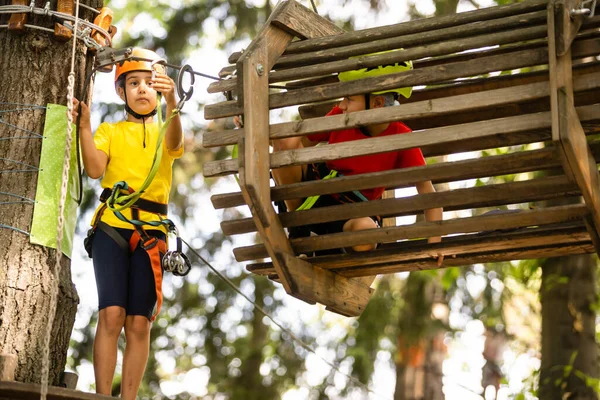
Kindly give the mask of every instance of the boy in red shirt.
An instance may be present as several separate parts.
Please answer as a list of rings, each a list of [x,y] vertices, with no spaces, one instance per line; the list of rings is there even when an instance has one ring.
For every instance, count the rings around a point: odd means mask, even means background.
[[[285,167],[273,170],[272,175],[278,185],[289,184],[325,178],[333,169],[340,175],[352,175],[425,165],[425,161],[419,147],[406,150],[335,160],[317,164]],[[400,122],[391,122],[309,135],[305,137],[294,137],[272,141],[274,151],[297,149],[316,145],[320,142],[327,142],[331,144],[366,139],[370,137],[386,136],[411,132],[410,128]],[[345,97],[328,115],[348,113],[393,105],[399,94],[406,98],[410,97],[413,88],[401,88],[390,91]],[[311,231],[317,234],[357,231],[378,228],[379,217],[364,217],[318,224],[290,229],[290,237],[307,236]],[[351,202],[380,199],[386,188],[381,187],[339,194],[322,195],[312,207],[321,207]],[[412,62],[407,62],[373,68],[339,73],[340,82],[400,72],[412,69]],[[439,208],[425,210],[425,220],[430,221],[438,221],[443,219],[443,210]],[[422,194],[436,192],[430,180],[416,183],[417,193]],[[295,210],[302,206],[304,199],[285,200],[286,209]],[[376,244],[364,244],[351,247],[355,251],[368,251],[376,248]],[[436,243],[441,241],[441,237],[429,237],[428,243]],[[438,265],[442,264],[443,256],[437,253]]]

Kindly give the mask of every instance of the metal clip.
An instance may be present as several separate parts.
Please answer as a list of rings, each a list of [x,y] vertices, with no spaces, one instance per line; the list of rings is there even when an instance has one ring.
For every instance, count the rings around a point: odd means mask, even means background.
[[[185,276],[191,271],[191,263],[182,250],[182,241],[174,224],[169,225],[169,233],[175,233],[177,244],[177,249],[174,251],[168,251],[163,257],[161,263],[162,267],[165,272],[170,272],[177,276]]]
[[[595,13],[596,5],[596,0],[584,0],[581,4],[580,8],[578,9],[572,9],[570,14],[572,16],[587,15],[588,19],[594,17]],[[592,3],[590,8],[585,8],[585,5],[589,3]]]
[[[176,108],[179,112],[181,109],[187,101],[191,98],[194,90],[195,77],[193,69],[188,63],[180,68],[177,78],[177,90],[180,100]],[[187,91],[183,89],[183,77],[186,72],[189,73],[191,81],[189,87]]]
[[[48,1],[45,5],[43,11],[44,9],[44,15],[47,16],[49,14],[50,10],[50,1]]]

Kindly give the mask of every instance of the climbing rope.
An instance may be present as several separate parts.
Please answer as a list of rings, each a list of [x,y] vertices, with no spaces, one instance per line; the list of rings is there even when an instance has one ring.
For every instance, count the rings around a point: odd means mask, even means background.
[[[41,382],[41,400],[46,400],[48,388],[49,370],[49,361],[50,341],[52,329],[56,314],[58,293],[60,289],[60,273],[62,269],[61,261],[62,259],[62,245],[64,222],[64,212],[68,189],[71,154],[73,121],[72,115],[73,107],[73,99],[75,80],[75,61],[77,41],[74,37],[72,43],[72,51],[70,71],[68,78],[67,99],[67,120],[68,118],[65,152],[63,168],[58,214],[56,253],[56,260],[53,277],[54,281],[51,286],[50,307],[44,339]],[[77,32],[79,20],[79,0],[76,0],[75,7],[76,7],[75,18],[74,31]]]
[[[382,398],[388,398],[370,389],[363,383],[357,379],[340,370],[340,368],[333,363],[320,356],[311,346],[298,337],[289,329],[279,322],[265,310],[241,291],[233,282],[219,271],[185,240],[180,239],[196,257],[209,267],[210,270],[214,273],[236,292],[254,306],[254,308],[264,315],[266,317],[284,333],[286,334],[295,342],[308,352],[313,354],[324,362],[335,371],[349,379],[359,387],[369,393]]]

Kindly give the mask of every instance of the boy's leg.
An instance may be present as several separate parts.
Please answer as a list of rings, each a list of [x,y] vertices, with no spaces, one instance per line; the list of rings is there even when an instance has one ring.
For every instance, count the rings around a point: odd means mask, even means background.
[[[117,347],[118,339],[125,323],[125,309],[117,306],[111,306],[100,310],[95,338],[93,348],[93,362],[96,387],[96,393],[101,394],[110,395],[112,391],[112,385],[117,359]]]
[[[125,323],[125,328],[126,344],[123,362],[121,396],[122,399],[135,400],[146,366],[149,353],[150,339],[150,330],[151,324],[146,316],[134,315],[127,315]]]
[[[303,172],[307,165],[302,165],[298,166],[285,167],[272,170],[272,175],[277,185],[282,185],[302,182]],[[293,150],[303,148],[302,139],[301,137],[294,137],[282,139],[272,141],[273,150],[276,151]],[[289,212],[295,210],[303,203],[304,199],[292,199],[284,201]]]

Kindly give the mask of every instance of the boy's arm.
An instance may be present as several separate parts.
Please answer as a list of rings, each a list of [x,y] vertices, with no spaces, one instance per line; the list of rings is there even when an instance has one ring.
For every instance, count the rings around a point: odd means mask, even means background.
[[[73,98],[73,110],[72,114],[74,122],[77,118],[78,114],[77,110],[80,103],[81,104],[81,115],[79,129],[80,141],[84,168],[89,177],[93,179],[99,179],[104,173],[108,160],[108,155],[103,151],[97,149],[93,139],[90,118],[90,108],[83,102],[79,102],[77,99]]]
[[[157,72],[153,82],[153,87],[156,91],[161,92],[165,99],[166,103],[166,118],[170,117],[173,110],[176,108],[177,104],[175,93],[175,85],[173,80],[166,75]],[[172,151],[178,150],[183,145],[183,132],[179,114],[176,114],[171,120],[167,128],[167,131],[165,135],[165,141],[168,149]],[[160,107],[160,103],[156,106]]]
[[[436,221],[443,221],[443,209],[440,207],[436,208],[426,209],[424,212],[425,216],[425,220],[429,222]],[[419,182],[415,185],[419,194],[435,193],[435,189],[431,182],[432,181],[426,181],[422,182]],[[438,243],[442,241],[440,235],[435,237],[428,237],[428,243]],[[437,254],[438,266],[441,266],[443,261],[443,254]]]

